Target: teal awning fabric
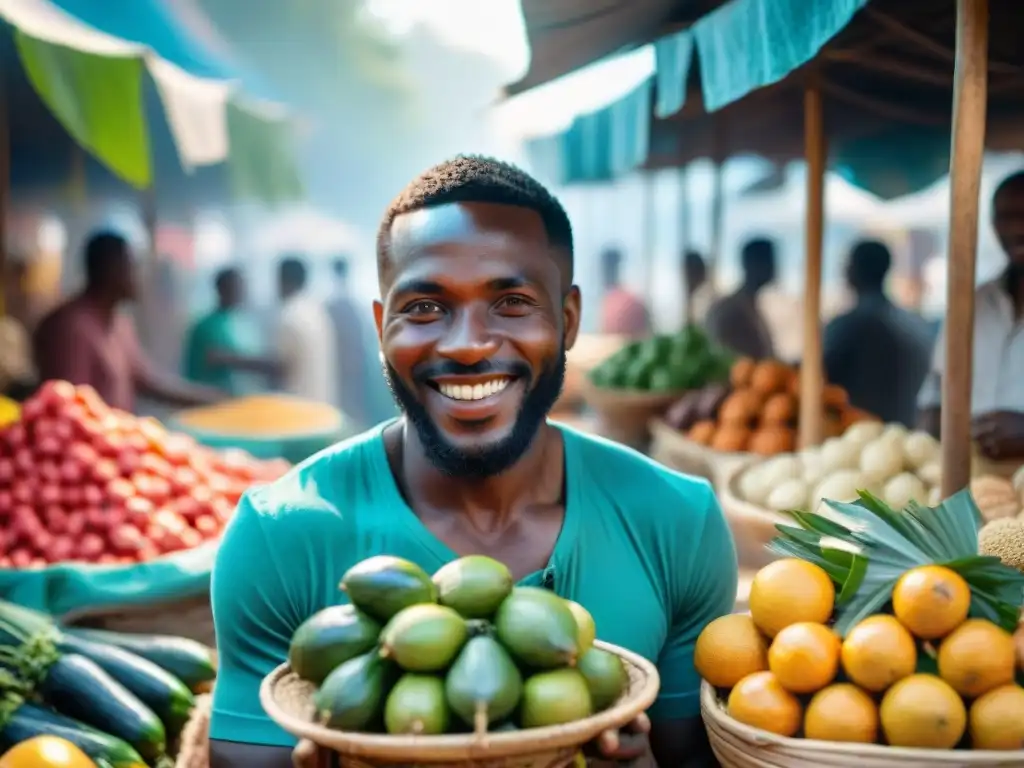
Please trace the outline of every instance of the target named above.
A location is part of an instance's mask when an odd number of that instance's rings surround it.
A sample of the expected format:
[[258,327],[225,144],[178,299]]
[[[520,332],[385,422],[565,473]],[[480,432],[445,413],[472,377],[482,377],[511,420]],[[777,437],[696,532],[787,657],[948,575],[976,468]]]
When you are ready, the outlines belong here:
[[[85,0],[0,0],[0,19],[13,36],[17,55],[29,83],[71,137],[123,180],[140,189],[152,184],[150,132],[146,117],[146,83],[154,83],[183,168],[187,169],[228,162],[233,145],[253,144],[254,139],[238,132],[258,130],[266,164],[285,173],[249,172],[240,175],[255,184],[237,190],[246,196],[274,200],[300,195],[287,135],[287,116],[281,107],[247,102],[233,73],[223,64],[208,56],[203,59],[197,46],[187,47],[181,29],[175,26],[158,0],[134,0],[132,11],[115,18],[108,3],[90,3]],[[73,9],[82,12],[93,23],[128,34],[128,38],[116,36],[68,12]],[[231,111],[249,111],[249,120],[228,119]],[[173,54],[175,60],[164,59],[156,49]]]

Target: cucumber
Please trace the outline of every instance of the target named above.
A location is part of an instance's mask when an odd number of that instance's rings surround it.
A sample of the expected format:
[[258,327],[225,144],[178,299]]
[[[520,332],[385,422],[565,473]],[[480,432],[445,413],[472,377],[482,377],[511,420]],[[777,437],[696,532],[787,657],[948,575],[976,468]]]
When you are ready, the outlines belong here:
[[5,751],[16,744],[31,738],[44,735],[62,738],[76,745],[93,761],[115,768],[145,768],[146,764],[137,751],[126,742],[56,712],[32,704],[24,703],[16,710],[0,733],[0,744]]
[[134,695],[158,716],[163,723],[168,737],[172,739],[177,737],[188,720],[195,703],[194,695],[181,681],[152,662],[120,648],[74,636],[65,636],[58,641],[58,650],[62,653],[78,654],[91,660]]
[[180,680],[189,688],[193,690],[203,684],[214,680],[216,676],[216,666],[211,649],[201,643],[185,638],[163,635],[121,633],[103,630],[71,627],[60,630],[67,636],[77,637],[118,647],[152,662]]
[[160,719],[134,695],[91,660],[78,654],[65,654],[51,665],[38,690],[46,702],[60,713],[81,721],[108,734],[122,739],[135,748],[144,759],[151,761],[163,756],[166,748],[166,732]]

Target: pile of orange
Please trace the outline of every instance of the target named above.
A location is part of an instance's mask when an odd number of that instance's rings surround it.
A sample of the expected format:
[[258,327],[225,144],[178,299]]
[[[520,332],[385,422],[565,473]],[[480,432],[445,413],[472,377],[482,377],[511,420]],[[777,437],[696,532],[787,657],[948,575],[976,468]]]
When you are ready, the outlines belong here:
[[815,565],[795,558],[772,562],[755,575],[749,596],[750,613],[721,617],[707,626],[695,645],[695,666],[704,679],[724,693],[728,715],[740,722],[778,735],[837,742],[881,743],[897,747],[948,749],[1018,750],[1024,748],[1024,689],[1015,683],[1017,663],[1013,636],[992,622],[968,617],[971,601],[970,587],[957,572],[942,566],[925,566],[905,572],[895,585],[891,613],[866,616],[841,639],[829,625],[835,605],[835,588],[827,572]]

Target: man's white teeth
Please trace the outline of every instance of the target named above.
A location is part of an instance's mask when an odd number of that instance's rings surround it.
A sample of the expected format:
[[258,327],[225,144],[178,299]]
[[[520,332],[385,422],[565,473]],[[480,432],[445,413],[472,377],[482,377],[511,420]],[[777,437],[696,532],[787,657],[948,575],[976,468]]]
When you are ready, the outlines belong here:
[[500,392],[508,385],[510,379],[494,379],[481,384],[471,385],[462,385],[446,383],[439,384],[439,388],[442,394],[452,399],[459,400],[480,400]]

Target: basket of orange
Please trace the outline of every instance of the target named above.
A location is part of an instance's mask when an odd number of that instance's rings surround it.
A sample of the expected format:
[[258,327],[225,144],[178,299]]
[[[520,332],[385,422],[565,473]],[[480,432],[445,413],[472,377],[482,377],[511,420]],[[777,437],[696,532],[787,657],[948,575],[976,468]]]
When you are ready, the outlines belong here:
[[772,545],[783,558],[761,568],[751,583],[748,613],[723,617],[706,626],[695,645],[695,665],[703,678],[702,713],[713,749],[721,764],[741,768],[818,768],[825,765],[869,768],[1024,765],[1024,688],[1019,683],[1014,637],[1024,590],[1024,575],[995,558],[977,556],[980,516],[966,490],[931,509],[915,503],[897,511],[865,492],[858,503],[832,503],[825,514],[793,513],[793,525],[783,526]]
[[356,564],[341,581],[351,603],[328,608],[309,618],[293,635],[288,661],[264,680],[260,697],[267,714],[285,730],[339,756],[343,768],[420,765],[492,768],[567,768],[578,764],[585,744],[632,721],[652,704],[660,687],[657,671],[650,662],[627,650],[596,640],[593,619],[584,607],[540,588],[516,587],[506,566],[489,558],[474,555],[450,562],[431,577],[411,561],[380,555]]

